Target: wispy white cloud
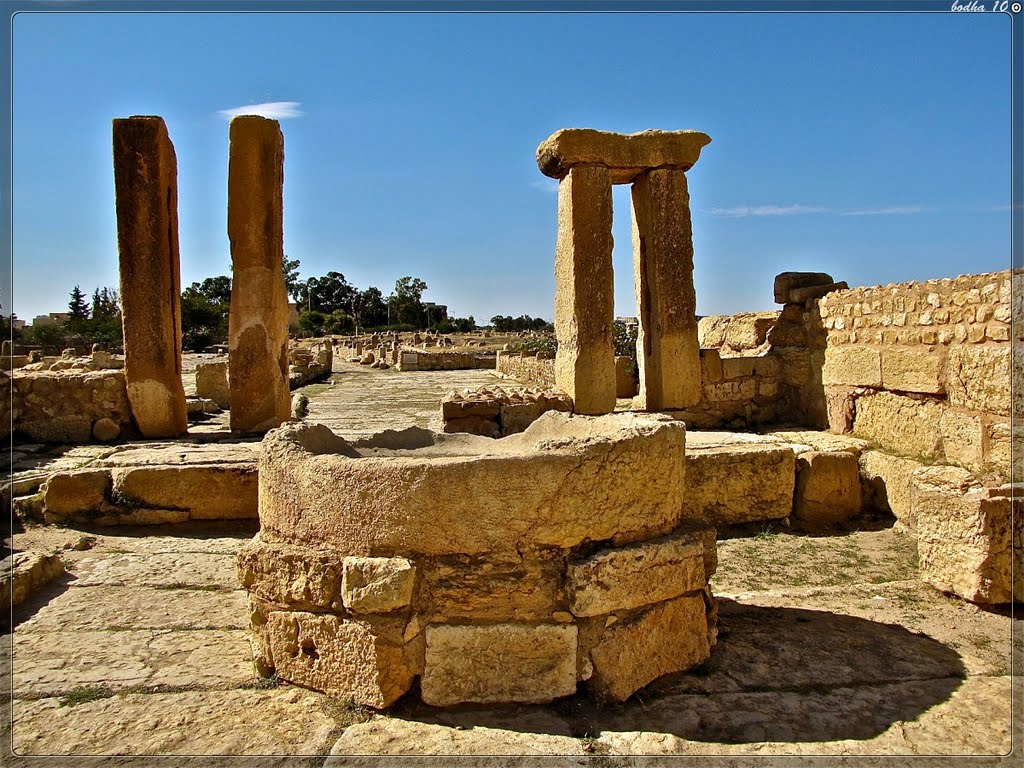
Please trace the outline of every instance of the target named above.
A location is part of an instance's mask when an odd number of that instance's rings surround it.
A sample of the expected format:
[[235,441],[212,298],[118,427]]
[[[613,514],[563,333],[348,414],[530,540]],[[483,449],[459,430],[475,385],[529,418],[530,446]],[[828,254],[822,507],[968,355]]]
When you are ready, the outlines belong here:
[[712,216],[726,218],[765,217],[779,217],[805,215],[828,214],[844,216],[889,215],[905,215],[921,213],[932,209],[919,205],[905,205],[850,209],[837,209],[825,206],[794,204],[788,205],[773,205],[739,206],[727,208],[714,208],[702,211]]
[[798,204],[790,205],[775,205],[741,206],[726,208],[712,208],[706,212],[713,216],[732,218],[778,216],[786,216],[828,213],[833,211],[829,208],[818,206],[807,206]]
[[228,120],[241,115],[255,115],[273,119],[283,119],[301,117],[304,113],[299,110],[300,102],[292,101],[280,101],[246,105],[221,110],[217,113]]
[[928,209],[923,206],[917,205],[909,205],[905,206],[891,206],[840,211],[838,215],[849,216],[882,215],[904,215],[915,214],[924,212]]
[[530,186],[539,190],[551,193],[557,193],[559,186],[558,180],[550,177],[544,177],[543,179],[539,179],[529,182]]

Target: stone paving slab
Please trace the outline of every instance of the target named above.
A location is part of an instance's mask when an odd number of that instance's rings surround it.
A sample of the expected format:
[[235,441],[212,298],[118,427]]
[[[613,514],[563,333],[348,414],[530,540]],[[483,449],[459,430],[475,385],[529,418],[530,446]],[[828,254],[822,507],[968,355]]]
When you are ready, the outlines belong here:
[[[108,754],[141,755],[299,755],[324,754],[330,747],[336,726],[323,695],[291,686],[268,690],[188,691],[178,693],[117,695],[73,706],[62,706],[57,698],[14,702],[14,750],[25,755],[85,755]],[[295,757],[280,763],[296,765]]]
[[98,553],[78,559],[73,570],[76,579],[70,583],[77,588],[101,585],[129,585],[172,588],[183,587],[214,588],[230,590],[240,588],[233,559],[225,556],[216,557],[204,552],[150,553],[127,552],[123,553]]
[[15,630],[13,647],[13,679],[15,694],[17,698],[62,695],[80,688],[101,687],[117,690],[138,686],[184,686],[202,688],[229,688],[253,684],[257,681],[251,660],[251,653],[247,633],[242,630],[200,630],[168,631],[146,630],[116,631],[69,631],[58,635],[48,632],[24,632]]
[[17,634],[30,633],[111,630],[130,628],[134,630],[198,629],[216,628],[227,629],[248,629],[248,599],[245,590],[236,590],[231,592],[183,589],[171,591],[140,587],[103,586],[86,589],[71,589],[51,600],[30,618],[17,626]]

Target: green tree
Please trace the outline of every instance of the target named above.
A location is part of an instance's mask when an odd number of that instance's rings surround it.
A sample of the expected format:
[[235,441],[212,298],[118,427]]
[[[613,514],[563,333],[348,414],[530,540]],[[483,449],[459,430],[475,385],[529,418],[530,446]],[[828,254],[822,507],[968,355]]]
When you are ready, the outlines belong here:
[[300,335],[304,337],[316,337],[323,336],[325,332],[325,326],[328,316],[322,312],[315,310],[310,311],[308,310],[299,314],[298,323],[300,330]]
[[394,293],[387,299],[390,310],[391,322],[403,325],[408,325],[424,329],[426,321],[425,312],[422,301],[422,294],[429,288],[423,280],[409,276],[405,276],[396,281]]
[[388,324],[388,306],[381,291],[373,285],[365,290],[357,293],[355,299],[353,316],[357,325],[362,328],[371,328],[382,327]]
[[300,260],[290,260],[286,253],[283,257],[283,271],[287,295],[288,294],[294,301],[299,302],[298,293],[300,284],[299,277],[299,272]]
[[232,280],[230,276],[217,276],[193,283],[182,292],[181,303],[182,344],[185,349],[200,351],[214,343],[226,341],[228,333],[228,325]]

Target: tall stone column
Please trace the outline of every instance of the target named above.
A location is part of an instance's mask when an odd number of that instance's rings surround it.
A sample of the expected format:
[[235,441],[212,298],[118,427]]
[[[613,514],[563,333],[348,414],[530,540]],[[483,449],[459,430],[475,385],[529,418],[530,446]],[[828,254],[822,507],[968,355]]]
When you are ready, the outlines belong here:
[[187,414],[182,380],[180,302],[180,276],[177,211],[176,155],[163,120],[157,116],[137,116],[113,120],[113,157],[127,397],[139,432],[146,438],[173,437],[187,433]]
[[639,319],[637,354],[639,378],[639,408],[650,411],[680,409],[698,403],[701,398],[701,370],[693,276],[693,247],[686,174],[680,169],[651,169],[637,176],[632,185],[632,211],[635,290]]
[[229,321],[230,425],[233,432],[248,434],[264,433],[286,421],[290,415],[288,364],[288,307],[283,268],[283,137],[277,121],[255,116],[239,116],[231,121],[228,182],[228,229],[233,267],[232,290]]
[[556,293],[555,304],[555,328],[558,344],[555,365],[555,384],[572,398],[575,412],[586,414],[611,413],[615,408],[616,389],[612,327],[614,317],[614,286],[612,266],[612,208],[611,179],[608,168],[602,165],[578,165],[571,168],[559,184],[558,225],[555,264]]

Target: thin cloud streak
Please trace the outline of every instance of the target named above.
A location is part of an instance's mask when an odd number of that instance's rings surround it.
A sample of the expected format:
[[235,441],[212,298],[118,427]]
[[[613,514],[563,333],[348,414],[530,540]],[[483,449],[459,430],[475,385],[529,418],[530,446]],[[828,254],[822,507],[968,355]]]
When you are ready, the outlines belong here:
[[556,179],[546,177],[543,179],[534,180],[529,182],[529,185],[534,188],[549,193],[557,193],[559,186],[559,181]]
[[775,217],[828,214],[843,216],[898,215],[908,215],[921,213],[932,210],[924,206],[916,205],[888,206],[872,208],[850,209],[838,209],[822,206],[813,206],[798,204],[784,205],[739,206],[727,208],[714,208],[701,211],[712,216],[724,218]]
[[220,110],[218,114],[228,120],[241,115],[255,115],[273,119],[284,119],[300,117],[305,113],[299,110],[300,102],[292,101],[278,101],[247,105]]

